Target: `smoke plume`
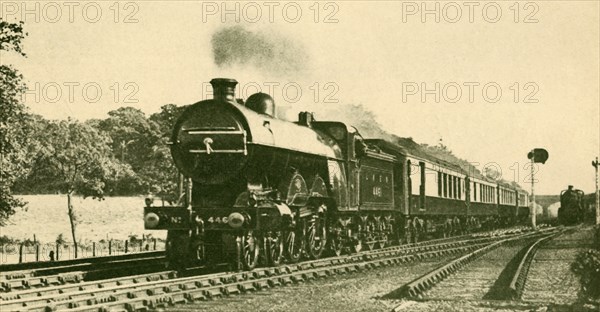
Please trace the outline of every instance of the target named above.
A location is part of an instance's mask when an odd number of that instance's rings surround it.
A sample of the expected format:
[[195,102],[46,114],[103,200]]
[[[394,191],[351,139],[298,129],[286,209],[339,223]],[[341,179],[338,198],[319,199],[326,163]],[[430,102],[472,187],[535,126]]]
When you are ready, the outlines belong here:
[[277,33],[262,31],[251,31],[241,26],[237,25],[223,28],[214,33],[211,40],[213,56],[215,64],[221,68],[240,66],[245,67],[250,66],[255,68],[268,74],[281,76],[304,71],[307,67],[308,59],[309,59],[304,47],[299,43],[291,40]]

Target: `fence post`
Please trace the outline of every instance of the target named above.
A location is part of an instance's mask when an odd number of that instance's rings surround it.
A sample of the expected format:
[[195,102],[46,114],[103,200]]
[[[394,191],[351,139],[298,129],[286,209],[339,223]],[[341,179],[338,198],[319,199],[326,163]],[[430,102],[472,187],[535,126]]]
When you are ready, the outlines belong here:
[[23,244],[22,242],[19,246],[19,263],[22,263],[23,259]]
[[109,255],[112,255],[112,240],[113,239],[109,240]]
[[39,247],[37,241],[36,234],[33,234],[34,246],[35,246],[36,258],[36,262],[39,262]]
[[128,240],[125,240],[125,253],[128,253]]
[[93,242],[92,251],[92,256],[95,257],[96,257],[96,244],[97,243]]
[[155,252],[156,250],[156,238],[153,238],[153,248]]
[[56,255],[56,259],[58,262],[59,258],[59,253],[60,245],[58,242],[56,245],[56,253],[55,257]]

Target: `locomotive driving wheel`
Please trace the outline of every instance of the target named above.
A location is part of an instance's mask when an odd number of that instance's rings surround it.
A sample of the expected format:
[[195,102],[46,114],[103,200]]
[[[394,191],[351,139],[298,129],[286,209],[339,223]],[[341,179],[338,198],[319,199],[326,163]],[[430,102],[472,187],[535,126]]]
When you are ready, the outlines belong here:
[[301,226],[297,226],[296,229],[289,231],[285,234],[284,247],[284,253],[287,259],[291,263],[295,263],[299,261],[304,251],[304,244],[305,224],[303,220],[300,220]]
[[352,247],[353,247],[353,251],[356,253],[358,253],[363,249],[362,242],[359,238],[358,240],[355,240]]
[[377,242],[375,238],[371,233],[367,233],[364,238],[365,244],[368,250],[370,251],[375,249],[376,242]]
[[390,244],[388,236],[389,235],[385,234],[386,233],[380,235],[380,239],[378,243],[378,246],[381,250]]
[[413,243],[418,243],[419,241],[420,232],[421,228],[421,224],[419,219],[415,217],[412,223],[411,233]]
[[271,234],[268,240],[269,262],[274,266],[278,266],[283,259],[284,250],[284,246],[283,235],[281,231],[276,232]]
[[331,250],[335,256],[339,256],[343,254],[345,246],[345,241],[341,234],[341,230],[337,229],[334,231],[336,232],[330,233],[329,237],[329,245],[331,249]]
[[324,251],[327,241],[326,217],[322,217],[314,216],[310,223],[307,234],[307,254],[313,259],[319,259]]
[[252,230],[249,230],[241,236],[241,260],[243,265],[245,269],[250,270],[254,269],[258,263],[259,258],[260,254],[260,241],[259,239]]

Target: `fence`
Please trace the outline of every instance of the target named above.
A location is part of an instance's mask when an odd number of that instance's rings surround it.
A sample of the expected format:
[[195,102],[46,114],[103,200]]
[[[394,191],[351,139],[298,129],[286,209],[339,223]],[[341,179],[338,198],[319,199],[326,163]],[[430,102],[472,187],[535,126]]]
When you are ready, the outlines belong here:
[[77,250],[77,257],[75,257],[74,244],[53,244],[27,243],[6,244],[0,246],[0,264],[63,260],[68,260],[78,258],[82,258],[97,257],[147,251],[164,250],[164,241],[160,241],[155,238],[150,239],[138,240],[112,240],[99,242],[85,243],[79,243]]

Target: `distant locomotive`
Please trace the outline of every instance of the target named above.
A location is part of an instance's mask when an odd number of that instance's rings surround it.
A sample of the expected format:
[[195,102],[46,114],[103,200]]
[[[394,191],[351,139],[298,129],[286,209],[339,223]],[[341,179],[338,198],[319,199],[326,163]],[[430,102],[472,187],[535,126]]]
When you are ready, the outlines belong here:
[[212,79],[214,98],[190,105],[176,122],[173,132],[171,149],[174,161],[186,181],[185,203],[175,207],[154,207],[149,200],[144,210],[145,229],[168,230],[167,253],[171,265],[184,267],[228,259],[240,269],[251,269],[258,265],[277,265],[283,262],[293,263],[303,258],[320,258],[325,251],[337,255],[404,242],[415,242],[428,234],[450,235],[468,232],[479,228],[511,225],[528,217],[528,194],[521,189],[465,171],[458,165],[438,159],[411,140],[392,142],[379,139],[365,140],[354,127],[338,121],[316,121],[311,113],[300,113],[298,121],[293,123],[275,118],[274,100],[264,92],[252,95],[245,102],[234,99],[236,81],[231,79]]
[[584,192],[577,189],[573,189],[573,185],[569,185],[567,190],[563,190],[560,195],[560,202],[561,206],[558,210],[558,219],[560,224],[571,225],[576,223],[580,223],[584,221]]

